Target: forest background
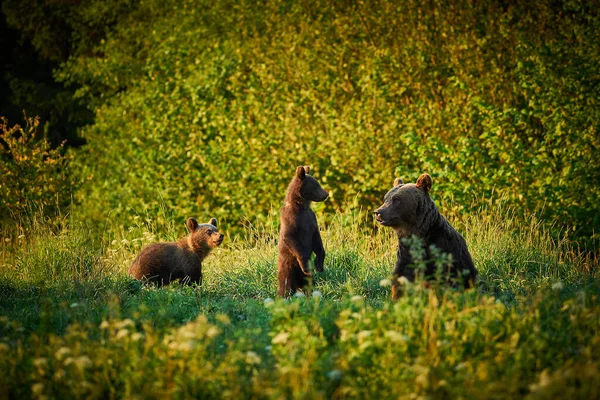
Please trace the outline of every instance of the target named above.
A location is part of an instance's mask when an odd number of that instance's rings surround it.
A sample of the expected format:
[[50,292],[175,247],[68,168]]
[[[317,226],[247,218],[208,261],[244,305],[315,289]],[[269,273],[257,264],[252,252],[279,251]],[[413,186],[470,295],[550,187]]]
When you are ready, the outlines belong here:
[[58,207],[93,228],[131,225],[138,217],[183,221],[189,216],[217,217],[230,234],[239,234],[244,221],[266,221],[270,212],[278,209],[295,166],[307,164],[332,196],[316,208],[324,224],[338,211],[375,209],[397,175],[410,182],[425,171],[434,178],[433,197],[450,218],[470,213],[499,200],[526,219],[534,212],[554,225],[556,234],[578,241],[584,249],[596,249],[600,218],[600,22],[597,2],[497,1],[470,2],[420,1],[278,1],[92,0],[88,1],[2,0],[1,113],[4,117],[0,164],[0,212],[4,233],[17,221],[43,210],[52,215]]

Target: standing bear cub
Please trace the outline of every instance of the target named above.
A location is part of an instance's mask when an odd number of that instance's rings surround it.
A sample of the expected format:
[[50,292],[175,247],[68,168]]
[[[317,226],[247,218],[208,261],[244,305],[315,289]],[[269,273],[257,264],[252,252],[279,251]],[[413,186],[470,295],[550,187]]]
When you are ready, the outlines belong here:
[[187,227],[190,231],[189,235],[176,242],[155,243],[146,247],[133,262],[129,270],[129,274],[136,279],[143,279],[161,285],[167,285],[175,279],[187,284],[202,284],[202,261],[207,257],[211,250],[217,247],[222,243],[224,235],[219,233],[216,226],[218,221],[213,217],[207,224],[200,224],[193,218],[189,218],[186,223]]
[[323,271],[325,252],[317,223],[316,216],[310,207],[311,201],[321,202],[328,198],[328,193],[322,188],[317,180],[309,174],[310,170],[308,166],[298,166],[295,176],[289,184],[280,217],[281,222],[278,249],[278,296],[284,297],[301,289],[308,283],[308,278],[312,276],[309,267],[309,261],[312,253],[315,253],[314,267],[319,273]]
[[[432,177],[427,174],[422,174],[415,184],[406,184],[398,177],[394,182],[394,187],[384,196],[384,204],[374,212],[376,220],[382,225],[391,227],[397,232],[398,240],[398,250],[392,286],[392,299],[398,299],[402,293],[398,277],[404,277],[413,283],[415,276],[415,269],[410,267],[412,259],[407,246],[402,243],[402,239],[414,235],[421,239],[424,243],[428,258],[430,258],[429,246],[434,245],[443,252],[453,255],[453,263],[449,269],[443,272],[447,281],[458,281],[466,288],[472,287],[477,274],[465,240],[449,223],[441,214],[430,197],[429,192],[432,186]],[[431,278],[436,273],[436,267],[433,262],[428,262],[424,274],[426,278]]]

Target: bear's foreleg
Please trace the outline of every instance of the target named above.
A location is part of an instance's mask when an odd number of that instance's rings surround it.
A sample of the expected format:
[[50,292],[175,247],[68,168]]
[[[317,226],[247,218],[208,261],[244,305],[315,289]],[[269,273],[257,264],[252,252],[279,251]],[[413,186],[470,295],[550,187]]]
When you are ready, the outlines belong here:
[[323,265],[324,267],[325,251],[318,228],[313,236],[312,245],[312,250],[315,254],[315,263],[314,261],[315,268],[319,273],[324,271]]

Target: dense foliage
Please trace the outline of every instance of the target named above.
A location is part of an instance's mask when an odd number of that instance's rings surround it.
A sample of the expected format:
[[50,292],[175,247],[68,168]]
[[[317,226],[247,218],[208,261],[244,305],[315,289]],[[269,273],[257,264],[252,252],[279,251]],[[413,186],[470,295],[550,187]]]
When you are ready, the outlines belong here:
[[147,1],[118,18],[105,39],[89,53],[68,59],[56,76],[64,82],[80,85],[77,95],[95,110],[96,122],[83,131],[89,145],[80,158],[81,177],[90,180],[78,196],[81,214],[101,222],[106,215],[123,222],[146,212],[153,216],[162,205],[181,219],[188,215],[216,215],[235,230],[240,217],[265,216],[271,207],[278,207],[295,165],[308,164],[333,195],[325,205],[327,211],[357,207],[374,208],[397,174],[409,181],[425,170],[434,176],[435,197],[453,203],[452,213],[475,207],[499,194],[522,209],[542,211],[546,217],[559,219],[579,236],[591,237],[599,220],[600,160],[600,104],[600,22],[596,5],[586,2],[453,2],[305,2]]
[[0,182],[0,227],[11,222],[16,224],[42,211],[52,214],[70,202],[70,198],[73,187],[73,183],[68,175],[68,162],[71,156],[64,156],[62,145],[53,149],[45,137],[36,137],[39,123],[39,118],[26,118],[24,127],[19,125],[9,126],[7,120],[2,118],[0,124]]
[[93,121],[93,114],[85,103],[73,98],[76,86],[67,87],[54,79],[53,71],[70,58],[84,54],[89,55],[114,24],[115,20],[131,11],[133,1],[112,1],[96,0],[74,1],[38,0],[0,0],[0,50],[3,54],[0,58],[0,114],[13,123],[22,120],[24,110],[27,115],[37,115],[50,142],[56,146],[66,141],[66,146],[78,146],[84,143],[78,135],[78,128]]

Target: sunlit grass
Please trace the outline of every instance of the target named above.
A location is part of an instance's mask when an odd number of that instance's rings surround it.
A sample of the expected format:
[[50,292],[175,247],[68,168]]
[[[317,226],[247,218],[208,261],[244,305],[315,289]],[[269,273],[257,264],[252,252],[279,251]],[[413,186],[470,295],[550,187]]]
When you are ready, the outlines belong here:
[[[325,268],[303,298],[270,301],[276,294],[277,227],[275,214],[264,224],[245,223],[244,237],[230,238],[204,261],[204,282],[200,288],[176,285],[163,288],[143,285],[127,276],[128,265],[144,245],[160,240],[172,240],[185,234],[184,224],[155,224],[151,218],[139,218],[133,227],[110,227],[104,238],[97,238],[81,223],[68,219],[40,220],[2,241],[0,279],[0,369],[0,386],[7,397],[131,397],[137,394],[146,397],[308,397],[393,398],[414,396],[491,397],[555,396],[569,389],[573,397],[588,398],[598,395],[593,377],[597,375],[600,343],[598,264],[565,241],[556,241],[533,215],[530,224],[522,225],[509,210],[489,209],[455,222],[465,236],[482,280],[477,289],[467,292],[409,286],[407,296],[393,304],[386,280],[393,270],[397,242],[392,231],[375,227],[366,213],[339,214],[321,231],[327,252]],[[219,227],[227,236],[227,226]]]

